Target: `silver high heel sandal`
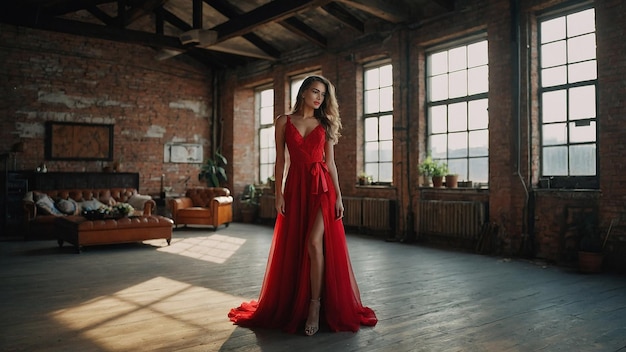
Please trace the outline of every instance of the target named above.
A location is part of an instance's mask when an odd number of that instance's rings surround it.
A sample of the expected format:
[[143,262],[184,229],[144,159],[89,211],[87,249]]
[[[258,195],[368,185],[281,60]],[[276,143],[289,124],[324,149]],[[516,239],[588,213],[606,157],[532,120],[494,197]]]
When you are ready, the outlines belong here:
[[[305,327],[304,331],[307,336],[311,336],[315,334],[319,331],[319,313],[321,305],[320,298],[316,299],[311,299],[309,309],[309,313]],[[311,318],[316,315],[311,313],[313,308],[317,311],[315,323],[311,322]]]

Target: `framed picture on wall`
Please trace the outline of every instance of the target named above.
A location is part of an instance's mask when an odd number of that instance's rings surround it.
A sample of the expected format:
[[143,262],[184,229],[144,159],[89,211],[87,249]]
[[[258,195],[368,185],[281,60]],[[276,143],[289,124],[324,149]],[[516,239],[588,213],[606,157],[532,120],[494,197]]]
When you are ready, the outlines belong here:
[[98,160],[109,161],[113,160],[113,147],[114,125],[110,124],[95,124],[64,122],[47,121],[45,128],[45,160]]
[[201,144],[185,143],[166,143],[164,146],[164,162],[177,163],[203,163],[203,150]]

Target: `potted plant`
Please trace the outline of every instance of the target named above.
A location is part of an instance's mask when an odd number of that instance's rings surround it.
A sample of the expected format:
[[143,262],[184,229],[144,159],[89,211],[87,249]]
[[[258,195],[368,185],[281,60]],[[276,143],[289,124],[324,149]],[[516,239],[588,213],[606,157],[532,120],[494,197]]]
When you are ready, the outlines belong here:
[[251,223],[255,221],[258,210],[259,203],[258,198],[259,194],[257,193],[256,188],[253,184],[249,184],[244,187],[244,191],[240,199],[239,203],[243,221],[247,223]]
[[267,181],[268,185],[271,192],[274,193],[275,191],[275,176],[273,175],[269,177],[268,176]]
[[209,187],[219,187],[223,185],[228,181],[225,168],[227,164],[227,159],[222,155],[218,149],[214,153],[213,158],[209,158],[202,166],[198,175],[199,181],[205,181]]
[[433,186],[436,188],[440,188],[443,184],[443,180],[444,176],[448,174],[448,167],[446,163],[438,161],[434,161],[434,163],[432,171],[432,176]]
[[373,180],[372,176],[369,175],[363,171],[361,171],[358,176],[358,184],[361,185],[369,185],[371,184]]
[[424,161],[418,165],[418,171],[419,173],[422,177],[422,186],[428,187],[431,183],[431,179],[436,163],[429,154]]

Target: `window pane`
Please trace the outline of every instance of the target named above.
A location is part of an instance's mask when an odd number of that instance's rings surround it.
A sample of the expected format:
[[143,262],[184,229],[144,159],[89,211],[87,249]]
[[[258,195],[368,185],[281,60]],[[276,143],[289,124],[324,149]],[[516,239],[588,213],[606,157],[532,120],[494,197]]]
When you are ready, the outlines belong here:
[[366,142],[365,145],[365,161],[368,162],[378,162],[379,160],[379,143],[377,142]]
[[570,143],[595,142],[596,142],[596,125],[595,121],[587,121],[587,124],[580,124],[577,127],[576,123],[570,123]]
[[451,72],[467,68],[466,46],[460,46],[462,47],[454,48],[449,50],[449,61],[448,72]]
[[266,164],[270,162],[269,155],[269,149],[265,148],[260,150],[260,162],[262,165],[260,166],[263,166],[263,164]]
[[430,121],[430,133],[443,133],[447,132],[447,116],[446,112],[447,108],[444,104],[439,106],[434,106],[429,109],[430,113],[429,115]]
[[392,74],[392,65],[386,65],[379,68],[380,72],[380,86],[383,87],[392,86],[393,79]]
[[303,78],[296,78],[291,80],[290,107],[293,108],[293,106],[297,100],[297,94],[299,89],[305,78],[306,77],[301,77]]
[[450,133],[448,140],[448,158],[463,157],[467,157],[468,155],[467,147],[468,143],[468,132],[462,132],[460,133]]
[[488,173],[489,167],[488,162],[488,158],[470,158],[469,161],[469,175],[468,180],[476,182],[488,182]]
[[467,50],[468,59],[467,60],[468,67],[474,67],[482,65],[488,65],[488,41],[482,41],[474,44],[468,45]]
[[260,132],[259,144],[261,148],[275,147],[274,128],[272,125],[272,127],[264,128],[261,129]]
[[569,37],[580,35],[586,33],[595,32],[595,9],[590,9],[582,11],[567,16],[567,31]]
[[393,116],[391,115],[384,115],[386,116],[381,116],[379,120],[379,140],[392,140],[393,138]]
[[570,65],[568,65],[568,69],[569,83],[572,83],[589,80],[593,80],[597,79],[597,67],[596,60],[588,61]]
[[481,130],[477,131],[469,131],[469,156],[488,156],[488,147],[489,143],[488,136],[488,130]]
[[430,138],[430,148],[431,154],[433,158],[447,158],[447,134],[440,134],[438,135],[432,135]]
[[378,163],[366,163],[365,166],[365,173],[371,176],[372,176],[373,180],[378,180],[379,178],[379,168]]
[[542,144],[545,146],[549,145],[564,144],[567,142],[567,131],[565,123],[559,123],[557,124],[553,124],[543,125],[542,132]]
[[463,71],[454,72],[449,75],[449,91],[450,89],[449,98],[453,98],[465,96],[467,95],[467,71],[463,70]]
[[488,99],[481,99],[468,102],[469,125],[469,129],[484,129],[488,127]]
[[364,79],[365,83],[364,81],[365,90],[370,90],[379,88],[380,84],[379,83],[379,70],[377,69],[372,69],[365,71]]
[[378,119],[374,117],[375,118],[366,118],[365,121],[365,141],[377,141],[378,139]]
[[274,102],[274,93],[273,89],[266,89],[261,92],[261,106],[264,107],[273,106]]
[[384,162],[390,162],[394,159],[392,158],[393,154],[393,145],[392,141],[381,141],[379,144],[380,151],[379,156],[379,161]]
[[379,91],[377,90],[369,90],[371,91],[366,91],[364,96],[365,102],[365,112],[366,114],[375,113],[380,111],[379,104]]
[[595,88],[594,84],[589,86],[576,87],[570,89],[569,105],[570,113],[570,119],[592,118],[596,116],[596,105]]
[[595,34],[584,35],[584,36],[573,38],[568,41],[568,62],[571,63],[585,60],[596,59],[596,45]]
[[486,93],[488,90],[488,66],[482,66],[468,70],[468,95],[470,95],[482,93]]
[[544,123],[551,122],[565,121],[567,116],[566,105],[566,90],[558,90],[560,91],[547,92],[542,94],[542,100],[541,104],[542,112],[542,119]]
[[429,90],[428,88],[429,101],[438,101],[443,100],[448,98],[448,75],[439,75],[441,76],[436,76],[429,78]]
[[430,60],[428,60],[429,66],[428,75],[433,76],[443,74],[448,72],[448,60],[447,51],[436,53],[430,56]]
[[393,91],[392,87],[387,87],[385,88],[381,88],[380,91],[380,110],[378,111],[389,111],[393,110]]
[[541,70],[541,83],[542,87],[548,87],[567,83],[566,66],[559,66],[547,69]]
[[552,20],[542,22],[541,27],[541,43],[553,42],[552,41],[565,39],[566,34],[565,19],[564,17],[560,17]]
[[566,63],[566,47],[564,41],[555,42],[541,46],[541,67],[543,68],[555,66],[562,65]]
[[391,183],[392,181],[392,163],[381,163],[380,165],[378,178],[379,182],[387,182]]
[[559,146],[557,147],[543,147],[543,154],[542,158],[543,162],[543,176],[568,176],[568,170],[567,166],[568,162],[568,148],[565,146]]
[[587,176],[596,174],[596,153],[595,144],[587,144],[583,145],[574,145],[570,147],[570,171],[571,175],[576,176]]
[[458,174],[460,180],[466,180],[468,176],[467,173],[468,167],[467,169],[468,159],[463,158],[465,159],[450,159],[448,162],[449,174]]
[[467,131],[467,109],[466,102],[460,102],[462,103],[450,104],[449,106],[448,131]]
[[260,124],[264,125],[273,123],[273,106],[269,107],[262,107],[260,110]]

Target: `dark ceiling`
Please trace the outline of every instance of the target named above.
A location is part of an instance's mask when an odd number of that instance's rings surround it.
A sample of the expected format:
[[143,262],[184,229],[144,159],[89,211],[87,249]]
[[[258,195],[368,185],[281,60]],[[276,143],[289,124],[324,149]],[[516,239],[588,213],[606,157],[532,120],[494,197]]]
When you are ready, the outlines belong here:
[[[260,61],[270,62],[283,60],[286,55],[305,47],[311,47],[319,51],[332,51],[345,46],[347,41],[354,41],[432,19],[455,9],[455,0],[246,0],[23,0],[15,1],[3,0],[0,6],[0,21],[9,24],[147,46],[155,48],[155,58],[162,60],[179,55],[187,55],[210,67],[219,68],[234,67]],[[191,41],[183,43],[182,38]]]

